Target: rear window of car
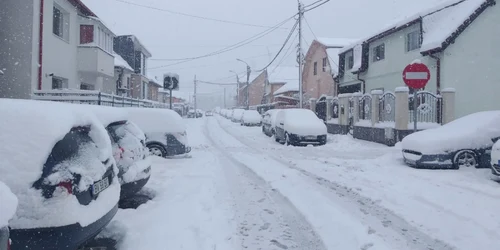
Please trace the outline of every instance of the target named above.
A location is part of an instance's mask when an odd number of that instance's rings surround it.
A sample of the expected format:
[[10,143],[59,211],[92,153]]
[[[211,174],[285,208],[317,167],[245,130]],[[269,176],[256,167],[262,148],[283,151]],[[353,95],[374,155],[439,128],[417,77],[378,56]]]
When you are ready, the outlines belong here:
[[117,143],[123,139],[128,134],[133,136],[139,139],[144,141],[145,137],[142,131],[135,125],[129,122],[118,122],[116,123],[109,124],[107,128],[106,128],[109,134],[112,141],[116,143]]

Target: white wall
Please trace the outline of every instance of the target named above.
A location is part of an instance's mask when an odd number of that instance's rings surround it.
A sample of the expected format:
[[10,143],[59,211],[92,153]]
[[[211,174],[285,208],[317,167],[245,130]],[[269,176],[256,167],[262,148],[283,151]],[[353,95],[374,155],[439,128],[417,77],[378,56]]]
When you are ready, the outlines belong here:
[[500,29],[498,25],[500,24],[500,5],[496,4],[487,8],[456,40],[454,44],[450,45],[444,52],[444,58],[442,62],[442,88],[452,87],[456,89],[456,118],[472,113],[485,110],[500,110],[500,103],[499,99],[500,87]]

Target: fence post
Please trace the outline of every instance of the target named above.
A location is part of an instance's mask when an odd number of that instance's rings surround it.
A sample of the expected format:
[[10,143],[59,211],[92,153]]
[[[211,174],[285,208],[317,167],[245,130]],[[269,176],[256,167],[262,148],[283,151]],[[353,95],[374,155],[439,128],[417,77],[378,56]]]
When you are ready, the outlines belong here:
[[382,94],[383,96],[383,91],[381,90],[372,90],[371,93],[372,98],[371,109],[372,107],[371,114],[371,122],[372,126],[373,126],[380,121],[380,98]]
[[456,90],[453,88],[446,88],[442,90],[441,89],[442,101],[442,123],[443,125],[452,121],[455,119],[455,96]]
[[310,108],[315,114],[316,112],[316,107],[317,99],[315,98],[310,98],[309,100],[310,104]]
[[340,94],[338,95],[339,101],[339,125],[343,125],[348,126],[349,124],[349,98],[350,100],[352,94],[348,93],[344,93],[346,94]]
[[98,95],[98,105],[101,105],[101,92],[99,92]]
[[114,107],[115,105],[114,106],[115,102],[115,96],[116,95],[112,94],[112,105],[110,106]]
[[360,119],[359,114],[360,107],[359,102],[361,96],[362,98],[362,94],[361,92],[357,92],[352,94],[353,102],[353,123],[356,124],[359,120]]
[[395,98],[396,96],[395,105],[395,129],[398,130],[408,130],[409,118],[409,91],[408,87],[397,87],[395,90]]
[[333,97],[331,96],[327,96],[326,99],[326,120],[328,121],[332,119],[332,111],[333,101]]

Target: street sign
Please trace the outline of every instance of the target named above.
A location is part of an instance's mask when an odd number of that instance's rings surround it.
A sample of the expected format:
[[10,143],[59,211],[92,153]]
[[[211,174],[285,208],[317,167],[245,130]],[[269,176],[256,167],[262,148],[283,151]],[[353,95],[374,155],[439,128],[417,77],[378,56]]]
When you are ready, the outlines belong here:
[[430,71],[428,67],[424,64],[419,61],[414,61],[414,62],[406,66],[403,72],[403,80],[408,87],[415,89],[420,89],[424,88],[430,79]]
[[163,87],[164,89],[173,90],[178,90],[179,88],[179,75],[174,73],[165,73],[163,77]]

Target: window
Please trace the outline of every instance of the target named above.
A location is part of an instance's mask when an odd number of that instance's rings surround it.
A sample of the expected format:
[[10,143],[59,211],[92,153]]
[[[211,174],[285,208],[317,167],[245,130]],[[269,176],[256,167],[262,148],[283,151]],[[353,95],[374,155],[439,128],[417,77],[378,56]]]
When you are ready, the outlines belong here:
[[326,72],[326,69],[328,65],[327,62],[327,58],[325,58],[327,57],[323,58],[322,67],[322,71],[325,72]]
[[352,69],[354,65],[354,58],[352,53],[348,54],[346,56],[346,65],[348,70]]
[[417,30],[407,34],[406,37],[406,50],[407,52],[415,50],[420,48],[421,44],[420,40],[420,31]]
[[383,44],[376,46],[373,50],[373,62],[381,61],[381,60],[385,59],[385,44]]
[[52,79],[52,89],[62,89],[67,88],[67,80],[65,79],[53,76]]
[[68,16],[69,14],[59,7],[54,5],[53,8],[53,33],[57,36],[67,41],[69,37],[69,20]]
[[80,44],[85,44],[92,43],[94,40],[94,26],[92,25],[80,25]]
[[83,90],[95,90],[95,86],[91,84],[85,83],[82,82],[80,86],[80,89]]
[[316,75],[317,75],[317,62],[314,62],[313,70],[313,74]]

